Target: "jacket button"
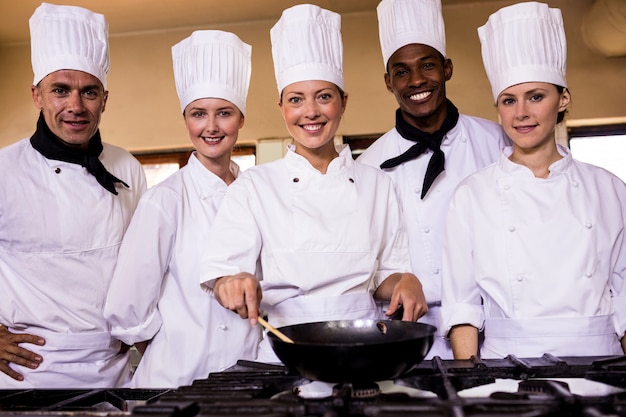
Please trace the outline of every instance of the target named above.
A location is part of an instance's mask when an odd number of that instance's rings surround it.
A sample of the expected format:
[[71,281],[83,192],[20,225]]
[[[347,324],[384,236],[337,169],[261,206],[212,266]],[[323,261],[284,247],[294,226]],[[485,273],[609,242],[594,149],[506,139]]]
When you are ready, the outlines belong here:
[[61,168],[59,168],[57,167],[54,172],[57,174],[61,173]]
[[219,324],[219,329],[222,330],[227,330],[228,328],[228,326],[226,324],[222,323]]
[[297,178],[293,178],[293,182],[295,183],[299,182],[299,178],[295,177]]

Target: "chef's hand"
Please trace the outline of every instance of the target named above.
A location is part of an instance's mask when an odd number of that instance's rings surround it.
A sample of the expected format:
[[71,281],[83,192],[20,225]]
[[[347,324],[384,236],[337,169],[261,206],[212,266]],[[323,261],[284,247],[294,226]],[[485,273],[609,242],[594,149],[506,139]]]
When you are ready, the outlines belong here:
[[235,275],[225,276],[217,279],[213,288],[214,295],[217,300],[222,306],[239,314],[240,318],[249,318],[251,326],[257,325],[257,318],[260,313],[260,304],[262,297],[262,293],[260,284],[258,280],[254,275],[244,272]]
[[401,320],[408,321],[415,321],[427,313],[428,309],[421,283],[417,277],[411,273],[396,273],[389,276],[377,289],[374,295],[376,299],[390,301],[389,306],[386,312],[386,316],[392,316],[401,305],[405,309]]
[[23,334],[11,333],[6,326],[0,324],[0,371],[14,379],[20,381],[24,379],[23,375],[12,369],[8,364],[12,363],[34,369],[36,369],[43,360],[41,356],[18,345],[22,343],[29,343],[41,346],[45,344],[45,340],[39,336],[28,334]]

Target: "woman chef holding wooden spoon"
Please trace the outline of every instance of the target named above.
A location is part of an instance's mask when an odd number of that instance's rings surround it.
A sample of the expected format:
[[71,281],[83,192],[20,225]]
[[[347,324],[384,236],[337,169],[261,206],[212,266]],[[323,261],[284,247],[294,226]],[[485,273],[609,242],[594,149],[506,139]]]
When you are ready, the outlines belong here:
[[[374,299],[391,301],[386,314],[392,315],[401,304],[404,308],[403,320],[415,321],[428,310],[419,280],[410,272],[406,232],[402,229],[401,211],[391,182],[384,173],[354,161],[347,145],[335,146],[334,139],[349,96],[343,92],[342,45],[339,14],[312,5],[302,4],[287,9],[271,31],[272,50],[279,95],[279,106],[287,128],[294,140],[284,158],[248,169],[229,189],[215,220],[211,233],[216,238],[205,248],[201,279],[203,287],[212,292],[223,306],[256,324],[260,307],[267,312],[269,322],[275,327],[310,322],[342,319],[379,318],[379,309]],[[278,361],[266,340],[261,345],[258,361],[274,362]]]

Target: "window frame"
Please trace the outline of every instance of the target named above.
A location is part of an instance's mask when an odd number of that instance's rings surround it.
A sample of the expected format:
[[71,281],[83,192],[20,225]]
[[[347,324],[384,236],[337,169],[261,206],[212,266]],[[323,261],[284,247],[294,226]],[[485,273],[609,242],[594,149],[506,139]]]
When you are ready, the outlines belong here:
[[[188,148],[162,149],[143,151],[139,151],[131,152],[142,165],[178,163],[180,169],[186,165],[191,154],[195,149],[190,147]],[[233,149],[232,155],[235,156],[256,155],[256,145],[252,144],[244,144],[240,145],[236,145]]]

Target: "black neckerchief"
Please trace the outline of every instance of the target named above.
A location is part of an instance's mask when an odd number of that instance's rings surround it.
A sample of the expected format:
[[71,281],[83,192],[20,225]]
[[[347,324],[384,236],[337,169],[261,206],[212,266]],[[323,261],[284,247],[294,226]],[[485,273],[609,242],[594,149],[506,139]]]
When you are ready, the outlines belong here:
[[119,182],[128,188],[127,184],[114,176],[106,170],[99,158],[103,148],[100,135],[99,130],[90,138],[87,151],[72,148],[64,144],[49,128],[45,122],[41,112],[37,124],[36,131],[30,139],[33,148],[39,152],[48,159],[57,160],[80,165],[86,168],[88,172],[94,176],[100,185],[101,185],[110,192],[117,195],[114,183]]
[[418,157],[429,149],[434,151],[426,170],[421,197],[423,199],[434,181],[440,173],[444,171],[445,157],[443,152],[440,148],[443,137],[457,124],[459,114],[457,109],[450,100],[446,100],[447,110],[447,114],[440,129],[431,134],[422,131],[408,124],[403,118],[399,108],[396,112],[396,129],[401,136],[406,139],[417,143],[410,147],[407,151],[400,155],[384,162],[380,166],[381,170],[395,167],[407,161],[414,159]]

